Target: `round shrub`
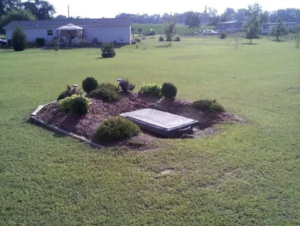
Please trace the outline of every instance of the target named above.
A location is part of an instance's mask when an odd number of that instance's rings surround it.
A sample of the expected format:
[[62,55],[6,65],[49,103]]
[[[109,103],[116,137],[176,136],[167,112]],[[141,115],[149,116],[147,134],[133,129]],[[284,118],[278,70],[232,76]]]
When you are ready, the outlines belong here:
[[102,88],[103,87],[109,89],[113,91],[118,91],[118,87],[115,85],[111,83],[103,83],[99,85],[98,88]]
[[88,103],[85,98],[81,97],[77,97],[79,98],[75,98],[72,102],[70,108],[70,112],[74,114],[83,115],[85,115],[88,111],[89,106]]
[[87,77],[84,81],[83,79],[82,86],[83,90],[87,93],[89,93],[97,88],[98,84],[97,80],[92,77]]
[[159,41],[164,41],[164,37],[162,36],[160,36],[159,39]]
[[99,127],[94,135],[94,139],[97,141],[103,142],[107,142],[116,141],[121,139],[128,138],[138,135],[141,131],[139,127],[134,123],[129,120],[119,116],[115,117],[112,117],[104,121]]
[[222,105],[220,104],[215,100],[209,100],[205,99],[207,100],[200,100],[193,102],[192,106],[197,109],[205,111],[209,111],[224,112],[224,109]]
[[176,36],[175,41],[180,41],[180,37],[178,36]]
[[118,93],[117,95],[116,91],[112,90],[102,86],[102,87],[97,88],[97,89],[92,91],[89,95],[91,97],[99,99],[103,101],[110,102],[112,102],[118,100],[119,98]]
[[156,97],[159,97],[161,92],[161,87],[159,85],[153,84],[143,84],[140,89],[139,92],[140,93]]
[[90,99],[80,95],[75,95],[77,94],[73,95],[69,97],[67,97],[59,101],[59,109],[62,110],[70,110],[71,108],[71,106],[74,100],[78,98],[82,98],[85,99],[85,100],[88,104],[88,106],[91,105],[91,101]]
[[176,86],[171,83],[164,83],[161,90],[162,96],[166,97],[167,98],[175,98],[177,94],[177,90]]
[[220,39],[226,39],[227,35],[227,33],[226,32],[222,32],[220,35]]

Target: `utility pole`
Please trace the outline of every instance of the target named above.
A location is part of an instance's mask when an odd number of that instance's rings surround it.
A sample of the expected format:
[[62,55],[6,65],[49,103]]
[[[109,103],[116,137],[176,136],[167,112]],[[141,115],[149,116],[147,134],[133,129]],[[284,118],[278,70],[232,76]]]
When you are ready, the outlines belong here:
[[70,18],[70,16],[69,5],[68,6],[68,18]]

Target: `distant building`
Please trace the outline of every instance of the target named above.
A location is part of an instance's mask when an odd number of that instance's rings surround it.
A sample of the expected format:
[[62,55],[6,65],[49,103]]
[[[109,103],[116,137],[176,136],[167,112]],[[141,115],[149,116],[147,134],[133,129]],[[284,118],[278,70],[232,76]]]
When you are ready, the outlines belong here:
[[[261,25],[261,34],[266,35],[271,33],[273,27],[274,27],[279,23],[265,23]],[[298,25],[298,23],[296,22],[283,22],[283,23],[288,29],[291,28],[292,28]]]
[[[79,35],[85,38],[87,43],[92,43],[95,38],[100,42],[116,42],[126,44],[131,44],[131,27],[132,23],[131,19],[64,19],[62,20],[42,20],[20,21],[13,21],[8,24],[4,27],[6,34],[7,40],[11,39],[13,31],[16,27],[20,27],[26,35],[27,41],[34,42],[38,38],[43,38],[47,41],[51,41],[59,36],[58,28],[70,24],[74,26],[78,26],[82,28],[82,33]],[[68,33],[66,36],[70,36]]]
[[236,33],[242,31],[243,22],[242,24],[242,22],[234,21],[230,21],[226,22],[219,22],[216,26],[216,31],[221,32],[232,33]]

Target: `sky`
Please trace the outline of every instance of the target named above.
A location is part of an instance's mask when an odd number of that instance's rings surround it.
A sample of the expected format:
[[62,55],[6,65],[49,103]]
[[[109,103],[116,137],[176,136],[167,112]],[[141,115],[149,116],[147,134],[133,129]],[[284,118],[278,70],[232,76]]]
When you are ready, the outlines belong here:
[[68,15],[68,4],[70,7],[70,16],[76,17],[78,16],[92,18],[113,18],[118,14],[122,13],[141,14],[147,14],[151,15],[154,14],[175,13],[182,13],[188,11],[193,11],[204,12],[205,6],[209,7],[216,8],[219,14],[223,13],[225,9],[229,7],[234,9],[247,8],[248,5],[257,2],[261,5],[263,10],[274,11],[278,9],[295,8],[300,8],[300,0],[248,0],[175,0],[150,0],[146,1],[142,0],[110,0],[106,1],[92,0],[48,0],[56,9],[56,15]]

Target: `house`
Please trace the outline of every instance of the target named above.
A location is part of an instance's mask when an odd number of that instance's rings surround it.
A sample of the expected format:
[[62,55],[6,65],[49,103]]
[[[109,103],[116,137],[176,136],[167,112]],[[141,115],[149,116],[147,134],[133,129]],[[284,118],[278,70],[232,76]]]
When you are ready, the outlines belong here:
[[8,24],[4,27],[6,34],[7,40],[11,39],[13,31],[15,27],[20,27],[26,35],[28,41],[32,42],[36,40],[36,38],[43,38],[47,41],[51,42],[53,39],[58,37],[60,32],[58,30],[60,27],[71,24],[82,28],[81,37],[85,38],[87,43],[92,43],[95,38],[101,43],[108,42],[115,42],[125,44],[131,44],[131,26],[132,22],[131,19],[63,19],[61,20],[43,20],[21,21],[13,21]]
[[[261,34],[266,35],[270,34],[272,30],[272,28],[276,26],[279,23],[263,23],[261,26],[261,32],[262,30]],[[296,22],[283,22],[284,25],[289,29],[294,27],[298,25],[298,23]]]
[[221,32],[232,33],[236,33],[241,31],[242,29],[243,24],[242,22],[234,21],[230,21],[226,22],[219,22],[216,27],[216,31]]

